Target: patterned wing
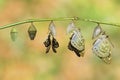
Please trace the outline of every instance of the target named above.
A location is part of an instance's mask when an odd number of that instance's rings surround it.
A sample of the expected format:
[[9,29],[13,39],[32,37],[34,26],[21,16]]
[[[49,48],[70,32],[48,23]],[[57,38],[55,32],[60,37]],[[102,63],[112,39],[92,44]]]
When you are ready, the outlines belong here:
[[74,51],[78,56],[78,51],[81,56],[84,56],[84,52],[83,52],[85,48],[84,40],[82,35],[80,31],[81,30],[75,30],[73,33],[72,38],[71,36],[71,41],[70,42],[73,48],[74,47],[75,48]]
[[111,59],[111,47],[109,42],[108,39],[104,37],[105,38],[100,38],[95,41],[93,45],[93,53],[96,55],[106,63],[110,63]]

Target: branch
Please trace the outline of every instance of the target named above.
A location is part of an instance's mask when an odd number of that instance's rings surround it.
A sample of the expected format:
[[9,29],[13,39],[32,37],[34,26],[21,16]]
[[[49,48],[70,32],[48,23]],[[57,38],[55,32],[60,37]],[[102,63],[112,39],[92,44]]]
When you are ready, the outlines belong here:
[[119,24],[115,24],[104,22],[102,22],[94,20],[88,19],[84,19],[77,17],[73,17],[69,18],[56,18],[42,19],[29,19],[24,21],[18,22],[13,23],[5,25],[0,27],[0,30],[3,29],[15,26],[27,23],[35,22],[39,22],[52,21],[61,21],[70,20],[74,20],[79,21],[77,20],[82,21],[89,22],[102,24],[115,26],[118,27],[120,27],[120,25]]

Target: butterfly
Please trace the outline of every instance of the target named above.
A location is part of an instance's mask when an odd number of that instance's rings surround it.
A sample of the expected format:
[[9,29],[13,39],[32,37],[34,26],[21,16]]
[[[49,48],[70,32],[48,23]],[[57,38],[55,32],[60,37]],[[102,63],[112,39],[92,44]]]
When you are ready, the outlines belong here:
[[82,56],[83,58],[84,54],[85,46],[85,41],[80,30],[81,29],[76,28],[73,22],[69,24],[67,30],[68,34],[70,31],[72,34],[70,38],[70,40],[68,44],[68,49],[75,52],[75,53],[78,57]]
[[[57,52],[56,49],[57,48],[59,47],[59,43],[58,42],[55,38],[56,33],[55,26],[53,22],[52,20],[49,26],[49,34],[47,38],[44,42],[44,44],[46,48],[46,52],[47,54],[52,46],[52,49],[55,54]],[[52,38],[51,39],[51,37],[52,37]]]
[[[111,58],[112,60],[111,53],[111,46],[112,44],[110,40],[109,39],[108,34],[107,36],[104,30],[103,32],[102,28],[100,32],[98,29],[100,29],[100,26],[97,26],[94,30],[93,36],[95,37],[93,38],[96,38],[93,44],[93,48],[92,49],[93,53],[106,63],[109,64],[111,63]],[[95,35],[97,31],[99,31],[98,35]]]

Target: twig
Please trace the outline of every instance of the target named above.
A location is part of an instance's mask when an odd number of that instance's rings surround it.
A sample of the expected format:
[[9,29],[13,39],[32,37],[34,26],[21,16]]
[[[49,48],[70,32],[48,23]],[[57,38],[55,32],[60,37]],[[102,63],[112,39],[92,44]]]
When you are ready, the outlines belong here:
[[84,19],[77,17],[73,17],[69,18],[55,18],[41,19],[29,19],[24,21],[18,22],[13,23],[5,25],[0,27],[0,30],[3,29],[15,26],[27,23],[35,22],[39,22],[52,21],[61,21],[70,20],[74,20],[79,21],[77,20],[82,21],[89,22],[102,24],[115,26],[118,27],[120,27],[120,25],[119,24],[115,24],[111,23],[103,22],[98,21],[89,19]]

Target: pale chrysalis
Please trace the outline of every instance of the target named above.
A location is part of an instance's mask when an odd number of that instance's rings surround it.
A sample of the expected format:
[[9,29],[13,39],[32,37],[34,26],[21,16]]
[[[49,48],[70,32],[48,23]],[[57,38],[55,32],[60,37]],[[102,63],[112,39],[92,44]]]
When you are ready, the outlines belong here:
[[12,41],[15,41],[17,38],[18,33],[16,29],[14,28],[12,28],[10,33]]
[[55,36],[56,34],[55,25],[53,21],[51,21],[51,23],[49,25],[49,30],[52,36]]
[[75,28],[75,26],[74,22],[72,22],[68,25],[67,30],[67,34],[72,32]]
[[93,39],[97,37],[102,33],[102,29],[100,25],[98,24],[94,29],[93,33],[92,38]]

